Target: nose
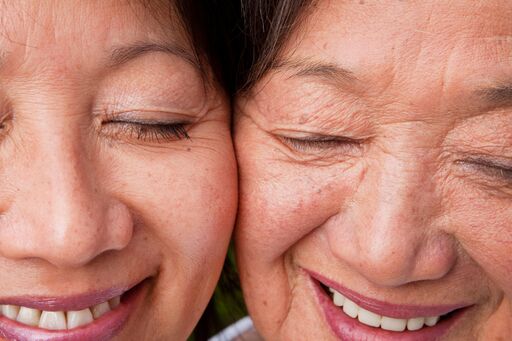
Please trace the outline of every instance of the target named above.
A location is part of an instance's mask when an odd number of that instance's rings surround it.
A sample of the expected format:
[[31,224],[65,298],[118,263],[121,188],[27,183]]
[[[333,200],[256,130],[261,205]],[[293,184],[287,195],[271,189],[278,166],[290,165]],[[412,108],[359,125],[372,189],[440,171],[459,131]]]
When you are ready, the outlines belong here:
[[456,257],[456,249],[451,236],[443,232],[442,211],[442,197],[436,185],[437,181],[432,164],[421,157],[402,159],[394,158],[387,155],[373,166],[368,166],[366,174],[348,205],[334,220],[327,230],[330,248],[334,255],[371,282],[377,285],[393,287],[416,281],[439,279],[446,275],[454,265]]
[[0,253],[5,257],[12,259],[41,259],[60,268],[71,268],[83,266],[107,251],[120,250],[126,247],[132,238],[133,224],[129,209],[123,203],[107,193],[104,189],[101,168],[92,153],[88,151],[78,133],[67,128],[60,131],[54,131],[34,139],[33,143],[18,150],[28,153],[13,158],[18,161],[7,167],[11,170],[10,178],[17,189],[14,193],[8,208],[0,218]]

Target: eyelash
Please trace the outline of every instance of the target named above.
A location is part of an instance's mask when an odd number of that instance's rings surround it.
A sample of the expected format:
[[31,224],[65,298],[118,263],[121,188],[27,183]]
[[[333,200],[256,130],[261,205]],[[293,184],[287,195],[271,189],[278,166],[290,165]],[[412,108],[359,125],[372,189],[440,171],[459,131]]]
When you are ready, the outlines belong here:
[[190,139],[190,137],[186,129],[187,124],[182,122],[171,123],[149,122],[126,121],[122,120],[111,120],[102,123],[102,125],[115,125],[119,126],[118,131],[114,132],[114,136],[126,137],[140,141],[154,143],[164,143],[177,140]]
[[335,137],[327,136],[323,137],[303,138],[294,138],[282,136],[282,140],[287,144],[298,151],[305,152],[320,151],[327,150],[335,148],[337,149],[342,148],[347,151],[353,151],[354,148],[361,148],[361,141],[353,139],[342,137]]

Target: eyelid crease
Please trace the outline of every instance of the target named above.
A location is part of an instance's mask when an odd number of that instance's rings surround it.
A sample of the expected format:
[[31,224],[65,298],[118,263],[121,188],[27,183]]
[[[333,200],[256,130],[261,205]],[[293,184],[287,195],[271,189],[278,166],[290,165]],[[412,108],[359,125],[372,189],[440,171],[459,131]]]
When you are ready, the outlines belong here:
[[204,115],[197,115],[197,113],[186,113],[178,111],[166,109],[156,108],[146,109],[124,109],[118,110],[114,108],[107,108],[99,112],[95,113],[94,116],[101,116],[109,118],[107,119],[121,118],[125,118],[128,120],[133,120],[137,119],[137,116],[143,115],[147,116],[152,115],[158,115],[158,119],[155,120],[161,120],[160,117],[163,116],[167,116],[175,118],[179,118],[188,121],[193,121],[198,120]]

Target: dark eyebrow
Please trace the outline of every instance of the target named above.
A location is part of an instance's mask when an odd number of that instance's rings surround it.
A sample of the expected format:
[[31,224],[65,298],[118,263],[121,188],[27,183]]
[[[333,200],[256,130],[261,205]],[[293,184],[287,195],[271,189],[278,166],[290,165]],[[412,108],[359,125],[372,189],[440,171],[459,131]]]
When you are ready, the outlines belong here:
[[487,104],[493,108],[508,107],[512,106],[512,82],[506,84],[502,84],[481,89],[476,91],[477,96]]
[[332,63],[307,60],[280,60],[273,64],[272,69],[278,70],[283,69],[292,72],[292,77],[310,77],[317,78],[325,82],[338,84],[342,85],[346,85],[350,83],[353,83],[358,80],[351,71]]
[[153,52],[161,52],[170,54],[182,58],[200,70],[201,70],[200,64],[198,58],[192,53],[174,43],[138,42],[125,46],[117,47],[113,49],[110,58],[110,67],[117,67],[145,54]]

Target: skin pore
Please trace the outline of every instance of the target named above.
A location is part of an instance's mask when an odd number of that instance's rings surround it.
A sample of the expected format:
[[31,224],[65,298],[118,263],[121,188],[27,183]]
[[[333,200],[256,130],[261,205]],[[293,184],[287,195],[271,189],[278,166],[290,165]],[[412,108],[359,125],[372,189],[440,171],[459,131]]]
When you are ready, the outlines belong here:
[[235,139],[240,171],[240,210],[236,238],[239,267],[245,299],[258,331],[268,340],[327,340],[334,339],[419,340],[404,332],[390,332],[329,315],[334,308],[326,286],[335,286],[386,310],[441,310],[444,305],[457,306],[456,312],[431,330],[449,325],[438,337],[444,340],[505,340],[511,332],[512,266],[512,83],[512,4],[508,1],[461,1],[449,4],[439,1],[340,1],[317,0],[284,47],[278,61],[255,86],[238,100]]
[[[52,301],[100,292],[123,292],[137,285],[136,303],[131,304],[128,319],[113,338],[119,340],[184,340],[189,335],[207,303],[220,273],[234,222],[237,195],[236,167],[230,134],[229,105],[225,95],[214,82],[207,67],[200,64],[180,21],[166,2],[112,1],[7,1],[0,4],[0,103],[2,123],[0,145],[0,304],[33,305],[32,301]],[[4,328],[5,316],[0,318],[0,335],[9,337]]]

